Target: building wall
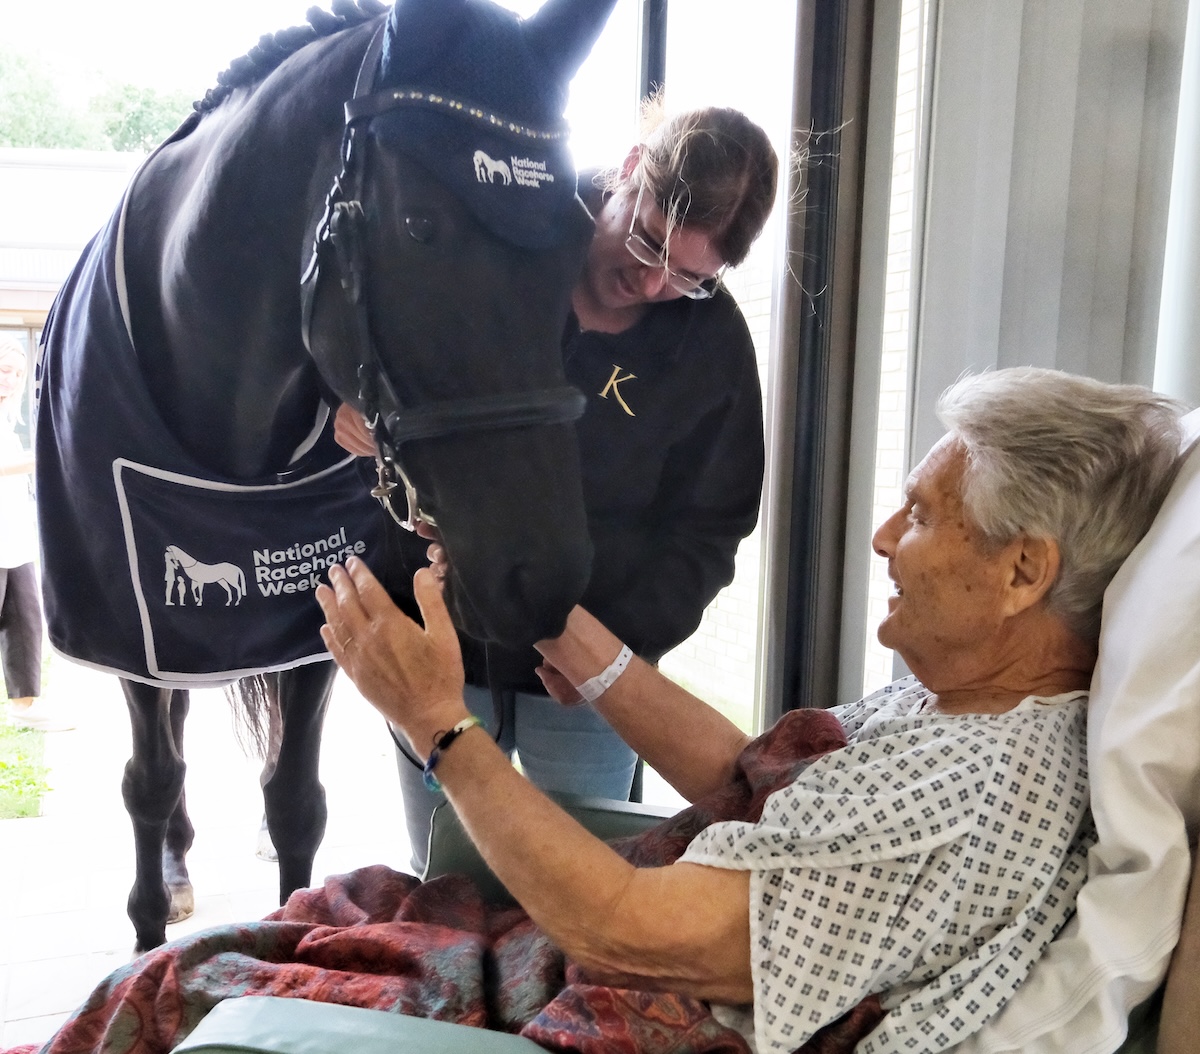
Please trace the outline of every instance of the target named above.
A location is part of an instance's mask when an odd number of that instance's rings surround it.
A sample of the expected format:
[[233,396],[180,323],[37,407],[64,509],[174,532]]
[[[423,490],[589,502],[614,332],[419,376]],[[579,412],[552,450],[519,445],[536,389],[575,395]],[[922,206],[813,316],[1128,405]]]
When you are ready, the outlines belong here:
[[142,155],[107,152],[0,148],[0,199],[7,203],[4,220],[0,228],[0,326],[40,328],[55,294],[89,239],[111,214]]

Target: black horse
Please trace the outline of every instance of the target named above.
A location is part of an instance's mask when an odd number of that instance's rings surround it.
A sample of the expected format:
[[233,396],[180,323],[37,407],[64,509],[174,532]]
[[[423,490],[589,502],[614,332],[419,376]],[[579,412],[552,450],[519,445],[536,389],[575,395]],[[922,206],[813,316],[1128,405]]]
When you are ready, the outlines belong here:
[[121,789],[134,826],[137,871],[128,906],[139,950],[164,942],[166,921],[190,914],[193,896],[184,859],[194,834],[185,809],[183,739],[189,685],[239,682],[283,716],[277,762],[264,771],[264,810],[279,862],[281,899],[308,883],[327,814],[318,772],[319,737],[335,671],[315,636],[321,616],[310,594],[328,564],[359,552],[402,594],[405,578],[358,466],[331,442],[330,409],[347,402],[376,422],[380,494],[407,493],[412,518],[435,521],[453,561],[451,607],[465,631],[513,645],[558,631],[586,582],[590,557],[572,428],[582,400],[564,382],[558,343],[592,226],[575,192],[562,115],[567,83],[599,32],[614,0],[552,0],[527,22],[483,0],[400,0],[390,12],[371,0],[335,0],[333,13],[309,10],[310,25],[263,37],[137,172],[116,215],[85,252],[51,312],[41,361],[37,452],[44,581],[51,640],[65,655],[120,674],[133,726],[133,751]]

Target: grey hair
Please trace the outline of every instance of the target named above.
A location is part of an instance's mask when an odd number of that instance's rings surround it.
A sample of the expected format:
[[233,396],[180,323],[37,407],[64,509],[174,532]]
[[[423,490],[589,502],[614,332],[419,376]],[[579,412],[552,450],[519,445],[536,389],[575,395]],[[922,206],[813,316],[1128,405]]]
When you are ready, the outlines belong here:
[[965,376],[941,395],[936,409],[940,420],[965,446],[967,460],[962,497],[964,508],[990,543],[1002,544],[1022,534],[1056,540],[1062,556],[1059,573],[1046,598],[1048,606],[1085,641],[1098,640],[1102,595],[1113,575],[1149,528],[1181,464],[1183,404],[1140,386],[1111,384],[1054,370],[1022,367]]

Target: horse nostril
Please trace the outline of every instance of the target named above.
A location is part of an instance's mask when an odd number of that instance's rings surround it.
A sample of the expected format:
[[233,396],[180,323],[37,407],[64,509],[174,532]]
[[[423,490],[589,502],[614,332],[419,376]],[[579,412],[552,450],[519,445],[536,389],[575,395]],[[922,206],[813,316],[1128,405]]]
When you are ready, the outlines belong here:
[[405,227],[410,237],[423,244],[432,240],[435,230],[433,221],[428,217],[408,216],[405,220]]

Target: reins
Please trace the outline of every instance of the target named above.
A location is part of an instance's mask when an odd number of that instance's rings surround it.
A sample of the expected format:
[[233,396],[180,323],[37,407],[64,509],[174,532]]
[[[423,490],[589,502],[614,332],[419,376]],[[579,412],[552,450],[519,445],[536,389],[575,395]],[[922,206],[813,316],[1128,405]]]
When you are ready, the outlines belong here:
[[[356,79],[353,98],[345,103],[345,124],[341,153],[341,168],[326,197],[324,212],[315,232],[312,257],[302,278],[302,322],[305,344],[310,348],[312,314],[322,255],[333,250],[342,288],[353,316],[352,333],[362,407],[376,444],[378,481],[372,492],[399,525],[414,531],[419,521],[437,527],[434,517],[422,506],[416,488],[399,455],[404,443],[463,433],[505,428],[571,423],[582,415],[586,401],[578,389],[569,386],[525,392],[483,395],[436,401],[420,407],[403,404],[371,337],[366,289],[366,216],[362,205],[363,167],[357,160],[360,124],[400,106],[430,107],[487,124],[489,130],[517,138],[557,138],[567,133],[540,131],[506,119],[474,105],[416,89],[399,88],[370,92],[381,53],[385,23],[381,23],[370,40]],[[403,489],[408,514],[401,518],[392,503],[396,489]]]

